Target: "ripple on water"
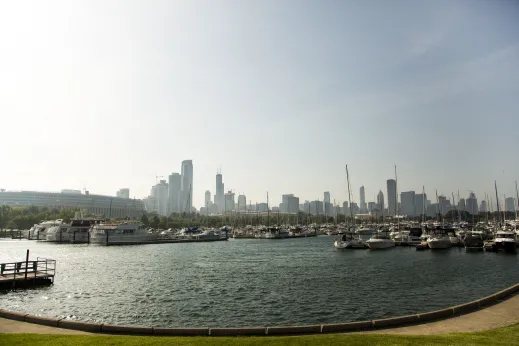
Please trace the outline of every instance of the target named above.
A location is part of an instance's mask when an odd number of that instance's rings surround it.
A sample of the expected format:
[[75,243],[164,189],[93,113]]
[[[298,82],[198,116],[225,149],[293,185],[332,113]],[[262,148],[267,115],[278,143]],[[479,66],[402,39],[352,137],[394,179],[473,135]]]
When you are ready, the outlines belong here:
[[149,325],[171,327],[201,326],[212,327],[295,325],[352,321],[389,317],[438,309],[476,299],[516,283],[519,272],[517,257],[490,253],[470,254],[454,249],[440,253],[434,251],[418,252],[408,248],[397,248],[386,251],[335,251],[329,237],[313,238],[266,242],[251,240],[238,240],[209,244],[169,244],[117,247],[62,245],[23,241],[0,245],[0,262],[22,257],[28,247],[32,256],[53,257],[59,262],[54,286],[29,290],[18,290],[0,293],[0,304],[3,308],[54,317],[106,323]]

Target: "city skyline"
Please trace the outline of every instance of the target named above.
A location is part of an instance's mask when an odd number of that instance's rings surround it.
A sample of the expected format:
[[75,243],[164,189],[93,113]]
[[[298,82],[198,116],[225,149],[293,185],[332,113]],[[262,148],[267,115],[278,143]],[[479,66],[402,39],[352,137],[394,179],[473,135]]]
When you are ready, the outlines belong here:
[[[0,189],[54,191],[65,189],[85,189],[97,194],[114,195],[119,188],[130,188],[130,197],[146,198],[158,175],[168,182],[171,172],[181,173],[179,164],[186,159],[193,161],[192,204],[203,207],[206,189],[215,194],[215,171],[221,169],[226,189],[245,194],[248,201],[264,202],[268,190],[272,206],[280,203],[283,194],[293,193],[300,201],[322,199],[324,190],[330,192],[332,202],[348,201],[344,164],[349,164],[353,202],[360,204],[360,186],[365,186],[365,202],[375,201],[379,190],[387,196],[387,179],[394,179],[394,164],[398,170],[398,199],[401,191],[421,192],[423,185],[430,200],[436,191],[447,197],[459,190],[464,199],[473,190],[480,201],[486,193],[494,197],[494,179],[501,195],[515,197],[514,181],[519,180],[519,165],[512,155],[517,145],[519,77],[519,37],[516,20],[519,16],[519,3],[502,1],[454,2],[375,1],[371,4],[335,1],[316,2],[270,1],[240,3],[236,1],[152,1],[140,4],[116,0],[110,3],[72,1],[6,2],[0,15],[0,35],[5,53],[0,58],[0,113],[4,117],[2,139],[16,148],[5,151],[0,172]],[[73,169],[75,160],[92,163],[87,169]],[[46,136],[59,135],[59,141],[46,140]]]

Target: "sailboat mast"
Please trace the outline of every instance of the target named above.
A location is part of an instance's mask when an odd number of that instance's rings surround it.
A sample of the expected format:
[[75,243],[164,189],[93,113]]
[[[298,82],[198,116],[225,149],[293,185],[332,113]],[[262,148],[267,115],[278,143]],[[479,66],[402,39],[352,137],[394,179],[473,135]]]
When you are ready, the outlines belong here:
[[442,213],[441,206],[439,202],[438,194],[437,193],[437,189],[436,191],[437,208],[439,215],[439,219],[440,223],[442,223],[443,225],[442,218]]
[[422,212],[423,214],[422,219],[422,223],[425,223],[426,219],[426,200],[424,186],[422,186],[422,205],[423,208]]
[[349,174],[348,169],[346,164],[347,186],[348,184],[348,198],[349,202],[350,216],[352,219],[353,222],[353,217],[351,201],[351,192],[350,187]]
[[[515,216],[516,222],[517,220],[517,210],[519,206],[519,194],[517,185],[517,181],[515,181],[516,195],[516,202],[514,207],[515,211]],[[517,226],[517,222],[515,223]]]
[[396,164],[394,165],[395,177],[395,195],[396,193],[395,200],[395,216],[397,219],[397,229],[399,229],[399,219],[398,215],[399,211],[398,204],[398,184],[397,175]]
[[[456,203],[455,202],[454,193],[452,193],[453,202],[455,209],[456,213],[459,214],[458,208]],[[455,219],[454,213],[452,217],[453,223]]]
[[269,202],[268,191],[267,194],[267,227],[269,227],[270,223],[269,224],[270,220],[270,213]]
[[[498,218],[500,217],[500,213],[499,200],[497,188],[497,184],[495,180],[495,188],[496,200],[497,206]],[[504,223],[504,220],[503,221]]]

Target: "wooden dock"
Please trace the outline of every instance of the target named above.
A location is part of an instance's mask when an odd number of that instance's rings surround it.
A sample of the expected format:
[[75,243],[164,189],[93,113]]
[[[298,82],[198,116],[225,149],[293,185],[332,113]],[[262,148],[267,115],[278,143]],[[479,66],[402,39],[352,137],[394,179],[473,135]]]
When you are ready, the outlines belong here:
[[0,263],[0,289],[26,288],[41,285],[48,285],[53,284],[55,275],[56,261],[51,259],[41,258],[38,257],[37,260],[6,263]]

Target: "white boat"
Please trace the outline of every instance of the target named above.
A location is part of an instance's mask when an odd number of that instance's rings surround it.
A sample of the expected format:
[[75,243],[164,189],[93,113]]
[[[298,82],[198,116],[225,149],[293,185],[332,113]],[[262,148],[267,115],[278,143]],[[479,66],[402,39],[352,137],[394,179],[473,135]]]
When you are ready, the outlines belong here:
[[158,238],[158,233],[147,229],[142,224],[138,223],[126,222],[128,223],[112,224],[99,223],[93,226],[90,231],[90,243],[104,245],[126,245],[141,244],[156,243]]
[[497,231],[494,241],[496,251],[501,251],[515,253],[517,246],[517,236],[515,231],[499,230],[501,231]]
[[35,240],[47,240],[46,235],[48,229],[54,226],[58,226],[62,224],[63,220],[62,219],[58,219],[58,220],[49,221],[45,221],[35,226],[33,231],[28,233],[28,239]]
[[70,242],[68,230],[70,226],[69,224],[63,223],[62,224],[53,226],[47,229],[46,234],[46,240],[50,242]]
[[390,248],[395,246],[395,241],[388,236],[387,231],[384,231],[380,232],[375,232],[370,239],[366,241],[366,243],[370,249],[383,249]]
[[428,247],[431,249],[444,249],[452,247],[452,243],[450,238],[448,235],[442,234],[435,234],[430,236],[427,240]]
[[354,233],[348,232],[349,233],[345,233],[339,234],[339,237],[334,243],[335,248],[340,249],[349,249],[347,248],[356,249],[363,249],[367,248],[367,246],[366,242],[362,239],[360,235],[354,235]]

